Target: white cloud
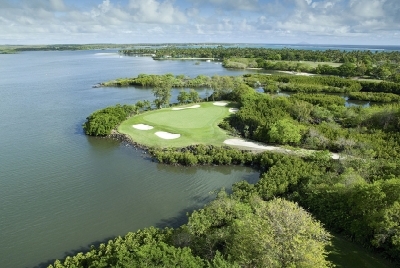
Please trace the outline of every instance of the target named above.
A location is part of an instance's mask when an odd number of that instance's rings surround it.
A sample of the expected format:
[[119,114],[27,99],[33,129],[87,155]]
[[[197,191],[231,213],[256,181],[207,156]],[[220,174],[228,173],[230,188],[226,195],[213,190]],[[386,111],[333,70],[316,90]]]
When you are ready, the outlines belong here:
[[134,12],[133,16],[136,21],[150,23],[180,24],[186,22],[186,16],[178,8],[173,6],[172,2],[168,1],[159,2],[155,0],[130,0],[129,6]]
[[246,19],[243,19],[239,24],[239,30],[243,32],[250,32],[254,30],[254,27],[252,25],[248,24]]
[[351,40],[367,43],[373,40],[380,42],[400,43],[400,0],[191,0],[187,1],[177,0],[97,0],[95,4],[88,4],[95,1],[81,2],[77,8],[71,1],[57,0],[0,0],[0,43],[9,43],[13,40],[30,42],[31,39],[52,42],[63,40],[70,42],[92,42],[98,40],[102,42],[146,42],[152,40],[153,42],[171,40],[178,42],[194,41],[199,42],[214,41],[229,42],[275,42],[304,40],[310,43],[314,40],[325,43]]
[[392,22],[394,27],[396,27],[398,31],[399,29],[399,25],[394,23],[400,23],[400,1],[398,0],[386,0],[382,7],[385,13],[385,16],[388,18],[389,22]]
[[149,33],[163,34],[164,32],[162,28],[158,26],[155,27],[148,30]]
[[97,8],[92,9],[91,14],[92,17],[97,17],[101,15],[105,14],[112,9],[112,5],[110,4],[110,0],[104,0],[102,3],[97,6]]
[[67,10],[67,9],[63,1],[64,0],[50,0],[49,2],[51,7],[52,7],[53,10],[58,11],[63,11]]
[[[260,5],[259,1],[258,0],[190,0],[191,3],[192,1],[195,5],[200,6],[212,6],[218,8],[229,10],[238,10],[253,11],[259,9]],[[263,1],[261,0],[260,0],[261,3]]]
[[202,34],[206,33],[202,30],[202,26],[198,24],[196,24],[196,28],[197,32],[196,30],[197,34]]
[[98,6],[99,9],[103,14],[108,12],[111,8],[110,0],[104,0],[101,5],[100,3]]
[[356,0],[350,0],[349,5],[353,14],[358,17],[371,18],[381,17],[385,14],[382,7],[385,0],[369,0],[366,4],[366,1]]

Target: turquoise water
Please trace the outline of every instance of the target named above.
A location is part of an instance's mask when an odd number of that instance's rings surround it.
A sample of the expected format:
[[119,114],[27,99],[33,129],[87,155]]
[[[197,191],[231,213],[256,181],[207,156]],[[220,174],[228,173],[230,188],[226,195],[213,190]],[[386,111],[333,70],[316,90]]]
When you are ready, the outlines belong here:
[[165,166],[155,163],[142,151],[113,140],[89,137],[83,134],[81,126],[87,116],[95,110],[111,105],[132,103],[144,99],[153,100],[151,90],[140,88],[91,88],[94,84],[119,77],[129,77],[144,73],[159,74],[170,73],[194,76],[199,74],[212,75],[238,75],[252,71],[233,71],[223,69],[221,65],[207,62],[196,65],[191,61],[154,61],[150,58],[130,57],[120,57],[115,50],[103,51],[26,52],[10,55],[0,55],[0,242],[0,267],[27,267],[42,266],[54,259],[85,249],[89,245],[148,226],[175,226],[185,221],[187,212],[202,206],[211,196],[210,192],[223,187],[229,188],[233,183],[245,179],[254,183],[258,178],[258,173],[251,169],[240,167],[207,167],[189,168]]

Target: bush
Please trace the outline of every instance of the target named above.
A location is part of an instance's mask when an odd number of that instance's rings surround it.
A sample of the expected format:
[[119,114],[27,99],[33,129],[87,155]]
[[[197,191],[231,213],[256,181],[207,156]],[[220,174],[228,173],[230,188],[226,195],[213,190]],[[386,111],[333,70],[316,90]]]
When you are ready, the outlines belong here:
[[118,124],[125,120],[132,112],[136,111],[136,107],[133,105],[124,105],[122,106],[118,104],[115,106],[109,107],[96,111],[86,118],[86,122],[82,125],[85,132],[85,134],[93,136],[105,136],[111,134],[111,131],[116,128]]

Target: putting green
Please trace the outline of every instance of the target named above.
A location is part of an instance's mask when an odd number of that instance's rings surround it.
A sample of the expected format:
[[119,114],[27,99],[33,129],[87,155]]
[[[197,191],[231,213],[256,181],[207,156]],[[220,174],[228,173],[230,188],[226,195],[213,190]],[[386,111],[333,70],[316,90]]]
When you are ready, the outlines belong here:
[[[172,110],[172,108],[165,108],[146,112],[132,117],[123,122],[118,128],[119,132],[129,135],[134,141],[147,146],[162,147],[182,147],[194,144],[205,144],[222,145],[223,141],[230,136],[223,130],[218,127],[218,123],[230,114],[228,106],[217,106],[209,102],[205,103],[201,103],[199,108],[191,108],[179,110]],[[167,132],[173,134],[180,134],[180,137],[175,139],[164,139],[156,135],[155,132]],[[143,124],[155,127],[150,130],[139,130],[132,126],[138,124]],[[193,106],[191,104],[186,106],[180,106],[181,108]]]

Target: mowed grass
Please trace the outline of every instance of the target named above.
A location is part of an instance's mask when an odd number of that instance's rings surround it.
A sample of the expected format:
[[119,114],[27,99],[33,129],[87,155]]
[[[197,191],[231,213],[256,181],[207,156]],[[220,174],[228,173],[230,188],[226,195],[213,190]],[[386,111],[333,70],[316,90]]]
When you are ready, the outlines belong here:
[[397,267],[394,263],[388,262],[390,261],[384,259],[376,253],[373,253],[357,244],[351,242],[336,234],[334,234],[332,238],[332,246],[328,248],[330,252],[328,255],[327,259],[336,265],[335,267],[340,268],[392,268]]
[[[172,108],[166,108],[149,111],[139,115],[134,116],[126,120],[118,127],[118,131],[128,135],[136,142],[143,145],[155,147],[183,147],[195,144],[201,144],[222,145],[223,141],[230,137],[225,131],[217,126],[224,118],[230,115],[229,106],[216,106],[211,102],[199,103],[200,108],[195,108],[179,110],[172,110]],[[178,138],[169,140],[158,137],[155,133],[159,131],[182,135]],[[132,126],[138,124],[143,124],[155,127],[150,130],[138,130]],[[194,106],[193,105],[179,106],[180,108]]]

